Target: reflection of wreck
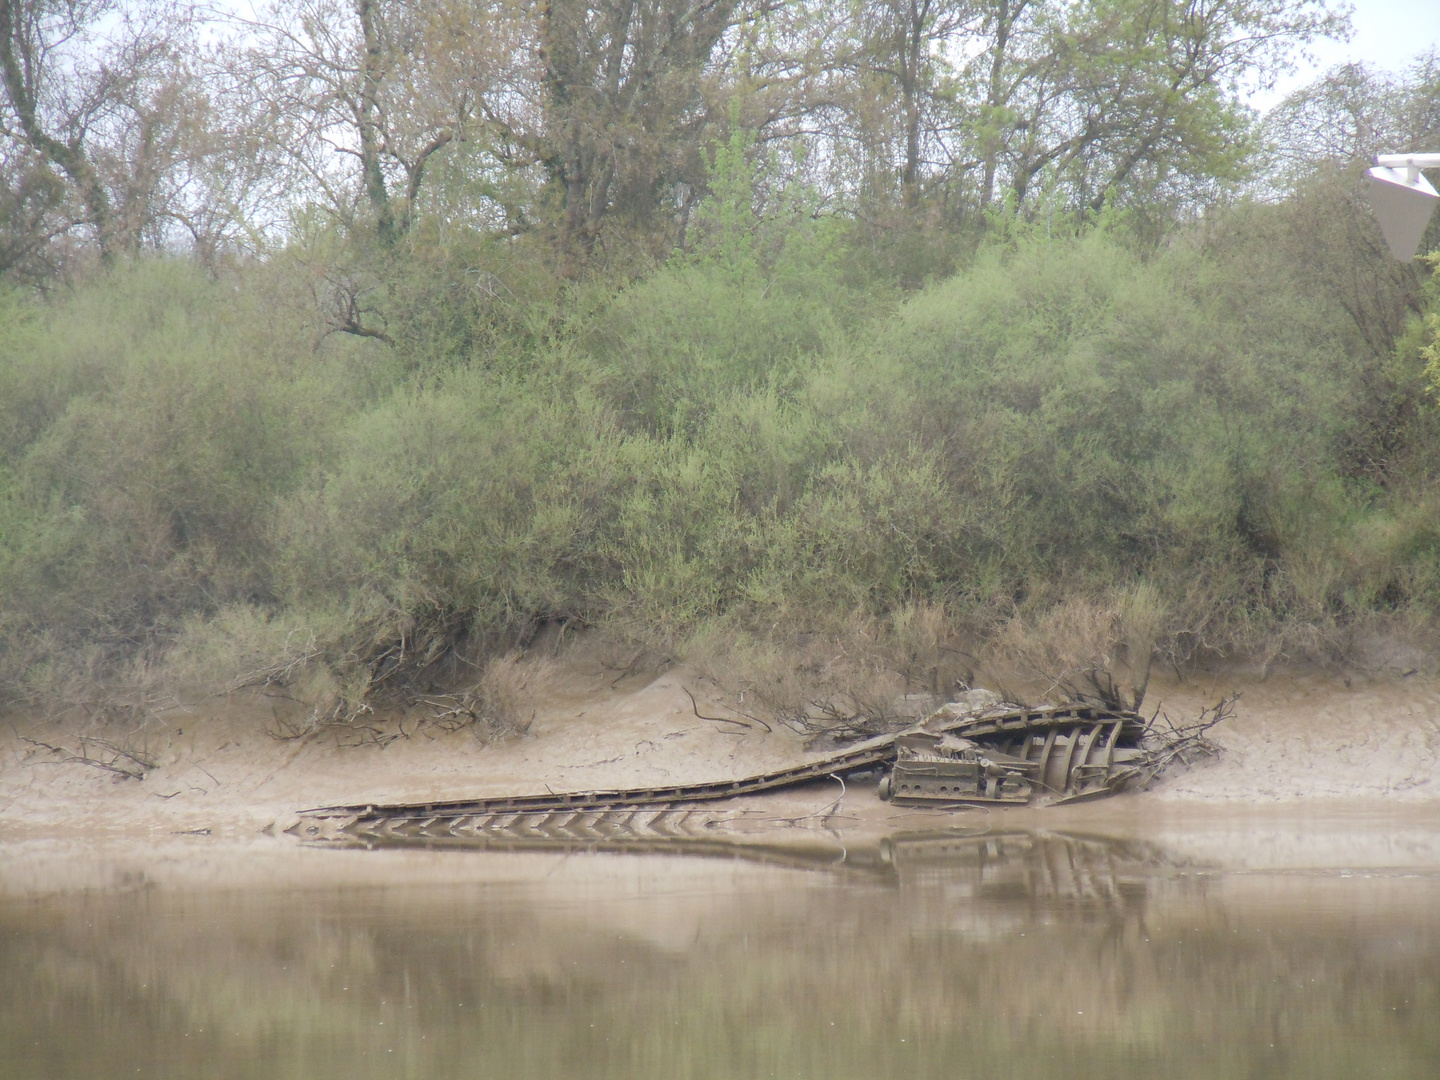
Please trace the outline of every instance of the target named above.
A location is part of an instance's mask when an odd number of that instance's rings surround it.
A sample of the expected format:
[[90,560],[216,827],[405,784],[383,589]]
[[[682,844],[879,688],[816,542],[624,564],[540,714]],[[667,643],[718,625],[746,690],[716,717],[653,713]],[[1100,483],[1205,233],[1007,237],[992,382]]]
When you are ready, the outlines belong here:
[[941,886],[951,899],[961,894],[978,903],[1012,904],[1019,901],[1043,906],[1090,910],[1129,908],[1144,901],[1152,882],[1174,875],[1178,864],[1158,848],[1144,842],[1100,836],[1043,831],[1003,829],[976,834],[910,833],[889,836],[880,841],[881,862],[892,868],[897,883],[916,887]]
[[417,831],[353,832],[325,840],[326,845],[372,850],[419,849],[431,851],[549,854],[590,853],[718,859],[800,871],[816,871],[918,890],[939,889],[950,901],[963,897],[976,905],[1025,903],[1037,908],[1092,912],[1128,910],[1143,902],[1155,882],[1173,879],[1182,867],[1163,851],[1143,841],[1042,830],[1014,829],[943,829],[899,832],[839,842],[834,835],[817,828],[758,829],[758,825],[775,823],[762,811],[695,810],[633,816],[599,812],[536,824],[525,816],[511,816],[440,836]]
[[1192,748],[1207,749],[1202,733],[1225,713],[1222,706],[1198,725],[1160,735],[1137,714],[1086,704],[1019,707],[973,698],[947,705],[905,732],[877,737],[787,768],[730,780],[642,788],[495,796],[414,804],[333,806],[304,811],[293,831],[306,838],[479,837],[494,829],[584,830],[599,822],[657,822],[693,812],[695,804],[892,767],[881,781],[880,796],[911,805],[1022,804],[1034,801],[1065,802],[1108,794],[1145,779]]

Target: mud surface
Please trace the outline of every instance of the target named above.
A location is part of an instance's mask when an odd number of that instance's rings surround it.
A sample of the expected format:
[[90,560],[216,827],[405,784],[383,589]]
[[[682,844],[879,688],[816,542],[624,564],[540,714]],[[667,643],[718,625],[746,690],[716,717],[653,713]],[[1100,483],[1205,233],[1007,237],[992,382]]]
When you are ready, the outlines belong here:
[[[424,801],[494,794],[684,783],[738,777],[788,765],[806,753],[803,738],[781,726],[772,731],[700,718],[690,694],[706,716],[731,715],[709,700],[704,680],[685,668],[622,676],[581,656],[554,667],[526,735],[488,746],[467,731],[447,732],[414,716],[385,728],[391,739],[384,744],[365,728],[333,730],[302,740],[281,740],[284,701],[257,695],[216,698],[177,705],[128,730],[124,724],[54,726],[13,715],[0,722],[0,838],[111,833],[154,836],[185,833],[237,839],[289,828],[300,808],[338,803]],[[1154,687],[1146,706],[1186,719],[1227,693],[1242,692],[1236,716],[1213,734],[1227,750],[1222,758],[1163,781],[1149,792],[1108,801],[1101,809],[1068,809],[1066,819],[1136,815],[1155,820],[1290,806],[1321,814],[1323,804],[1345,805],[1355,812],[1422,810],[1440,802],[1440,680],[1422,675],[1367,680],[1319,671],[1251,672],[1236,669]],[[771,795],[759,805],[786,819],[804,816],[832,803],[840,791],[832,787]],[[866,784],[847,791],[842,811],[883,828],[917,816],[877,802]],[[154,766],[138,781],[75,758],[82,755],[140,772],[105,746],[127,749]]]

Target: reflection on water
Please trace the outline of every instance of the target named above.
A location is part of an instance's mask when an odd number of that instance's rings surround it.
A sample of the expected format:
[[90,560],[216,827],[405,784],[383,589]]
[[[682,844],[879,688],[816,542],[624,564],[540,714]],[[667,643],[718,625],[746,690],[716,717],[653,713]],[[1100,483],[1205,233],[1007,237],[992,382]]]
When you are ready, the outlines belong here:
[[[393,864],[393,885],[275,890],[147,887],[0,901],[0,1080],[64,1077],[368,1078],[373,1077],[1082,1077],[1435,1077],[1440,1059],[1440,876],[1228,875],[1182,864],[1151,845],[1096,836],[1005,832],[894,835],[871,845],[703,843],[677,859],[638,851],[542,850],[523,840],[478,852],[388,850],[360,856]],[[448,884],[434,872],[437,859],[465,870]],[[317,850],[303,857],[320,861],[345,857]]]
[[734,828],[748,820],[730,818],[718,822],[731,828],[716,831],[703,822],[698,829],[664,836],[602,835],[587,837],[546,834],[524,829],[494,831],[477,837],[361,837],[311,843],[306,846],[332,849],[491,852],[532,852],[688,856],[734,860],[777,867],[826,870],[891,882],[939,873],[973,878],[982,892],[1009,891],[1011,899],[1114,892],[1123,877],[1144,892],[1146,880],[1173,863],[1159,848],[1140,842],[1037,830],[941,829],[896,833],[858,844],[844,842],[840,834],[800,828],[769,837]]

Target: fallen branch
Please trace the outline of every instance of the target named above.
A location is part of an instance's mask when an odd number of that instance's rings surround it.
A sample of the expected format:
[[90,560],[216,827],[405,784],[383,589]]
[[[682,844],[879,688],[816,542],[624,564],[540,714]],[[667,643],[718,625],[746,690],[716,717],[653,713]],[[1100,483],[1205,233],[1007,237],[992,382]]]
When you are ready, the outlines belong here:
[[[105,740],[87,736],[80,737],[78,754],[69,748],[21,736],[21,741],[60,756],[60,761],[34,763],[59,765],[70,764],[80,764],[99,769],[125,779],[143,780],[147,771],[156,768],[156,764],[125,748],[117,746]],[[109,761],[89,756],[89,747],[97,746],[110,753]],[[122,759],[129,762],[129,766],[122,763]]]
[[746,714],[742,714],[748,719],[742,720],[713,716],[707,716],[698,712],[698,704],[693,694],[686,687],[682,686],[682,691],[686,693],[692,704],[692,710],[699,719],[715,722],[728,723],[739,727],[748,728],[758,725],[768,733],[773,731],[769,724],[759,718]]
[[[1176,762],[1187,766],[1199,758],[1218,756],[1224,748],[1207,737],[1214,727],[1234,716],[1234,707],[1240,696],[1238,692],[1221,699],[1214,705],[1203,708],[1195,722],[1177,726],[1167,715],[1157,711],[1147,724],[1142,742],[1153,744],[1141,773],[1143,777],[1141,786],[1146,786]],[[1159,731],[1157,721],[1163,718],[1166,730]]]

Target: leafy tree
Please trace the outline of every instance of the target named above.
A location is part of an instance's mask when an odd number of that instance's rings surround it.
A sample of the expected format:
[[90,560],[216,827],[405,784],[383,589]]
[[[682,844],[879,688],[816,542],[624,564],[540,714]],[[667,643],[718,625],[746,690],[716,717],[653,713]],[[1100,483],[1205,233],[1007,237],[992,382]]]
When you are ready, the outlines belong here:
[[25,148],[11,147],[0,161],[0,278],[42,282],[59,270],[53,244],[72,224],[64,211],[66,192],[64,183],[44,161]]
[[[825,56],[812,59],[788,81],[791,103],[774,114],[789,118],[792,133],[822,143],[815,157],[844,162],[850,142],[890,157],[902,200],[913,209],[922,188],[949,189],[952,213],[982,210],[1005,198],[1022,208],[1037,202],[1040,189],[1058,192],[1072,208],[1095,211],[1113,199],[1131,203],[1192,201],[1243,175],[1251,145],[1251,118],[1241,93],[1286,71],[1296,48],[1321,35],[1343,32],[1345,23],[1318,0],[1292,4],[1289,0],[1079,0],[865,0],[848,22],[825,21],[823,3],[794,18],[779,47],[790,48],[806,27],[826,35]],[[785,64],[775,58],[767,69],[772,83]]]
[[986,0],[981,32],[983,46],[969,66],[966,102],[978,113],[973,152],[983,172],[979,190],[982,207],[994,198],[1001,182],[1022,203],[1044,173],[1050,172],[1075,205],[1098,209],[1110,198],[1191,197],[1216,180],[1235,179],[1242,165],[1249,117],[1237,94],[1244,86],[1264,83],[1286,68],[1294,49],[1319,35],[1339,32],[1344,25],[1320,3],[1289,3],[1278,0],[1087,0],[1073,5],[1044,0]]
[[[93,228],[101,252],[107,252],[113,243],[114,225],[111,195],[98,171],[87,146],[87,134],[99,116],[116,102],[118,82],[142,76],[135,66],[118,79],[107,71],[90,67],[68,73],[67,45],[84,45],[100,21],[115,12],[108,0],[3,0],[0,4],[0,79],[4,92],[3,135],[27,149],[42,166],[56,171],[73,189],[83,210],[83,220]],[[140,50],[148,60],[153,47]]]

